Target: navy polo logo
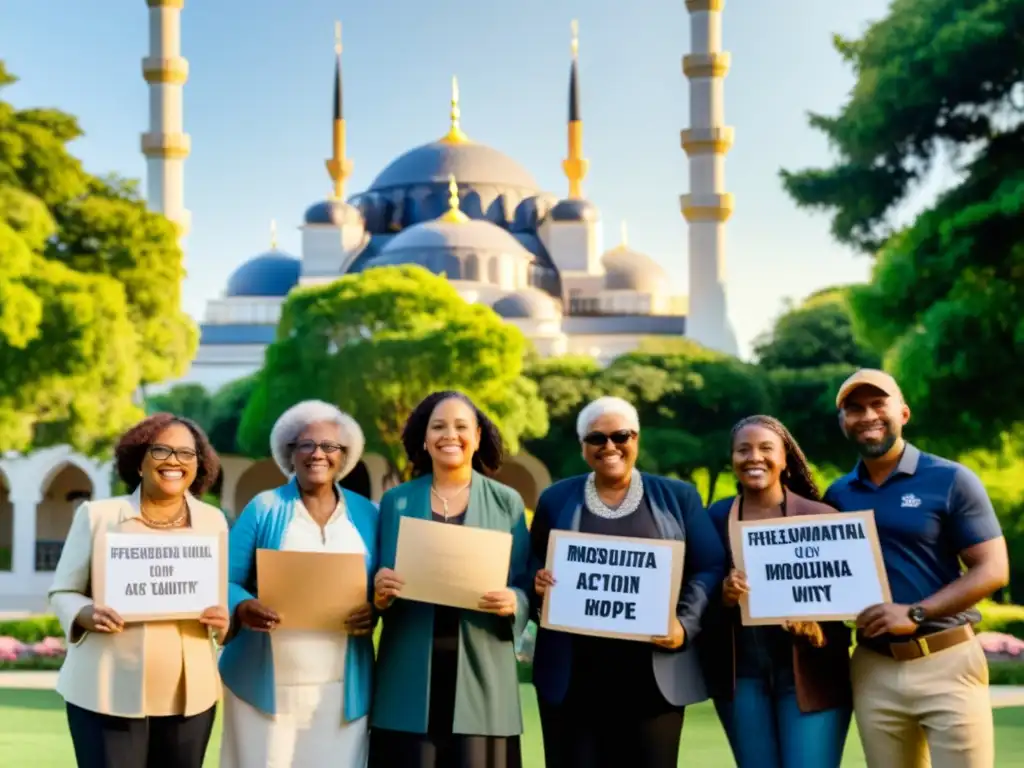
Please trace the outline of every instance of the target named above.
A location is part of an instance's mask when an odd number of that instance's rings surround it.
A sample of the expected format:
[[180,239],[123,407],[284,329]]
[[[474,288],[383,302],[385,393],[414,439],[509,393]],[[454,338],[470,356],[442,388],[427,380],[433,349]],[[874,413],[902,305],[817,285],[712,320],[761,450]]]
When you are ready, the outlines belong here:
[[902,496],[901,504],[901,508],[917,508],[921,506],[922,500],[913,493],[909,493]]

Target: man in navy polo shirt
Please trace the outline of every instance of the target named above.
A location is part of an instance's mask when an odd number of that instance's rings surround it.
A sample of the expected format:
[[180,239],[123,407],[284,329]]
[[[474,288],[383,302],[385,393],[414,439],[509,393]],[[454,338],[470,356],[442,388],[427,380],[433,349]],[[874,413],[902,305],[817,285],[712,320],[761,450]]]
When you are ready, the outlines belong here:
[[855,469],[829,487],[824,500],[842,512],[873,509],[893,602],[869,607],[856,619],[858,640],[851,667],[856,719],[869,768],[915,768],[931,764],[937,768],[991,768],[994,764],[993,728],[986,659],[971,625],[981,619],[975,605],[1009,582],[1007,547],[991,503],[977,476],[960,464],[918,450],[901,436],[911,414],[894,379],[880,370],[866,369],[856,372],[841,386],[836,399],[842,431],[862,455]]

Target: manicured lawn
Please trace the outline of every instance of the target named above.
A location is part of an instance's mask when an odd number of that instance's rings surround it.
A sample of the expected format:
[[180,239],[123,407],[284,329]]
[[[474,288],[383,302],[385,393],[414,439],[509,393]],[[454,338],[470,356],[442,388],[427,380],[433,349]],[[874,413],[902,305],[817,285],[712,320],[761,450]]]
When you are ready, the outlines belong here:
[[[0,753],[2,766],[42,768],[67,768],[74,765],[74,757],[64,718],[63,702],[57,694],[51,691],[0,689]],[[705,704],[688,709],[683,733],[680,766],[726,767],[734,764],[711,705]],[[1024,708],[996,709],[997,767],[1002,768],[1024,768]],[[525,766],[529,768],[542,767],[542,752],[536,704],[531,686],[522,686],[526,734],[524,740]],[[859,767],[865,765],[855,732],[851,731],[844,767]],[[216,768],[220,729],[218,721],[206,765]]]

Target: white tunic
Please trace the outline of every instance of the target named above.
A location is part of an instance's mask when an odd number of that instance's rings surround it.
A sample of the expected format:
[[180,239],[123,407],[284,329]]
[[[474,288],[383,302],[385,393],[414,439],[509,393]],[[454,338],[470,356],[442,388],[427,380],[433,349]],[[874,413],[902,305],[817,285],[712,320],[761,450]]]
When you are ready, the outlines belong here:
[[[327,755],[331,764],[348,768],[365,768],[368,754],[368,725],[366,716],[347,724],[343,717],[344,685],[344,664],[348,635],[296,630],[276,630],[271,636],[275,681],[276,715],[266,715],[224,689],[224,726],[220,759],[221,768],[310,768],[323,765]],[[350,521],[342,501],[322,531],[301,502],[297,502],[294,515],[283,535],[281,550],[365,554],[366,550],[359,532]]]

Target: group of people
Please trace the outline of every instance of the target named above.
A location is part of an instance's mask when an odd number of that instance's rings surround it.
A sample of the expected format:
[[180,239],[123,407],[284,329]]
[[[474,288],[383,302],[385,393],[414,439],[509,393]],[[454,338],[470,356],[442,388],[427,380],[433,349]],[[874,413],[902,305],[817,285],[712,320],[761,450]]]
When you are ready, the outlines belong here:
[[[289,481],[252,499],[229,529],[227,606],[211,606],[196,620],[131,623],[92,599],[90,577],[94,537],[100,531],[225,531],[225,515],[199,500],[218,475],[218,459],[202,431],[189,420],[168,414],[153,415],[123,436],[116,450],[116,470],[132,495],[84,503],[77,511],[49,594],[67,636],[69,653],[58,680],[80,768],[200,768],[220,698],[223,702],[222,768],[333,766],[350,768],[520,768],[522,723],[515,646],[531,618],[539,623],[544,600],[557,579],[544,567],[551,531],[686,541],[682,583],[669,632],[645,642],[538,629],[533,664],[546,765],[553,768],[669,768],[677,765],[686,706],[712,698],[739,768],[837,768],[854,712],[869,767],[993,768],[994,752],[985,657],[971,627],[979,618],[973,606],[1008,582],[1007,550],[992,506],[977,477],[960,464],[920,451],[902,438],[910,412],[895,381],[882,371],[860,370],[843,384],[836,396],[840,427],[861,455],[856,467],[821,495],[801,450],[785,427],[771,416],[754,415],[734,425],[730,447],[738,493],[706,508],[693,485],[636,469],[641,428],[635,408],[619,398],[603,397],[581,409],[576,428],[589,473],[556,482],[542,493],[530,525],[519,493],[493,479],[503,463],[503,443],[496,426],[464,394],[432,393],[410,414],[402,439],[413,479],[386,491],[378,505],[338,484],[363,454],[364,435],[354,418],[319,400],[300,403],[283,414],[272,429],[270,451]],[[738,604],[751,587],[732,561],[729,522],[872,510],[894,602],[866,607],[854,630],[842,623],[791,621],[781,626],[743,626]],[[510,533],[511,561],[506,588],[482,594],[473,611],[403,599],[403,574],[395,568],[399,525],[403,516]],[[345,633],[291,630],[259,599],[257,549],[359,554],[366,560],[367,602],[345,618]],[[330,590],[330,583],[308,583],[303,590]]]

